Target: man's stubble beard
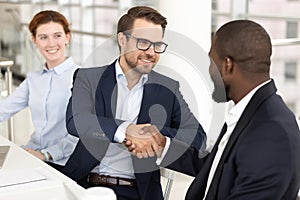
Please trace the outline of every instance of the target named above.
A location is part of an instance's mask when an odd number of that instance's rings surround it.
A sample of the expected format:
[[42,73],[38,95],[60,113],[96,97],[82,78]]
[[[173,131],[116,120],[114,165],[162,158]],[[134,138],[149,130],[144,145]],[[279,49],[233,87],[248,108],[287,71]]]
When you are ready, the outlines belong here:
[[[128,56],[124,55],[125,61],[130,68],[130,69],[135,71],[136,72],[142,74],[149,74],[152,70],[155,67],[156,63],[152,64],[152,66],[150,67],[146,67],[144,66],[140,67],[135,63],[131,62],[127,57]],[[147,56],[147,59],[149,59],[152,57]],[[142,69],[146,69],[146,71],[144,70]],[[139,56],[138,59],[140,59]]]
[[226,102],[230,100],[228,97],[229,86],[222,86],[216,85],[214,82],[214,90],[212,94],[212,97],[214,101],[218,103],[222,103]]

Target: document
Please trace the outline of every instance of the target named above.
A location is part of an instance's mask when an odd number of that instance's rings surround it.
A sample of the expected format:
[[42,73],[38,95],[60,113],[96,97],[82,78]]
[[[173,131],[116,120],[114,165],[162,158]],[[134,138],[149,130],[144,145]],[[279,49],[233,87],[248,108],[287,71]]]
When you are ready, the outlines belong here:
[[47,178],[36,170],[30,169],[23,169],[19,170],[10,170],[0,171],[0,187],[7,187],[9,186],[22,184],[40,181],[46,180]]
[[3,165],[7,155],[10,148],[10,146],[8,145],[1,145],[0,148],[0,169],[1,169]]

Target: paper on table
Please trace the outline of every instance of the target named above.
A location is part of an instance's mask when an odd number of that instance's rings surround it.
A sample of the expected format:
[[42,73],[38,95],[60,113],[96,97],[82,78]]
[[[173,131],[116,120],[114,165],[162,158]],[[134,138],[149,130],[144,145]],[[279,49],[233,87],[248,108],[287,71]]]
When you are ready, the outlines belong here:
[[41,174],[37,171],[30,169],[23,169],[21,170],[12,170],[0,171],[0,187],[5,187],[15,185],[22,184],[39,181],[45,180],[47,179],[46,176],[45,176]]
[[2,164],[3,165],[7,155],[10,148],[10,146],[8,145],[0,145],[0,168],[2,168]]

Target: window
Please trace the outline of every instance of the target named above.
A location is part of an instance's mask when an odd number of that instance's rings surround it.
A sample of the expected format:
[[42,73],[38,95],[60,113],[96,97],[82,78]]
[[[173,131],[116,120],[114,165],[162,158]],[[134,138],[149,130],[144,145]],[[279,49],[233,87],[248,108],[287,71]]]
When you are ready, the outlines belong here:
[[297,38],[298,36],[298,22],[294,21],[287,21],[286,36],[286,38]]
[[296,81],[297,77],[297,62],[286,62],[285,65],[285,80],[290,81]]

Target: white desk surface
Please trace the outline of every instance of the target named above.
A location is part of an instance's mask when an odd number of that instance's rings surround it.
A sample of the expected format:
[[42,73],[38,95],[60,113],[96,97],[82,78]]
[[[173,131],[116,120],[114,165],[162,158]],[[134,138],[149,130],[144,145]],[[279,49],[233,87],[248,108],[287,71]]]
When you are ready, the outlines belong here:
[[[19,181],[23,183],[13,185],[0,187],[0,200],[18,200],[22,199],[39,200],[71,200],[82,199],[86,190],[77,184],[77,183],[40,160],[0,135],[0,145],[9,145],[11,146],[0,172],[0,185],[9,182]],[[44,181],[39,179],[44,176]],[[28,183],[24,183],[26,178]],[[36,179],[36,181],[32,180]]]

